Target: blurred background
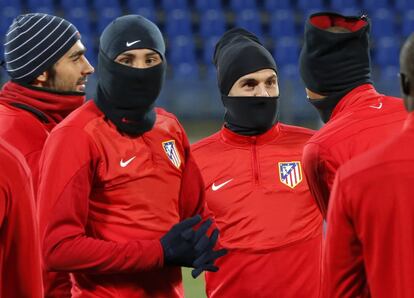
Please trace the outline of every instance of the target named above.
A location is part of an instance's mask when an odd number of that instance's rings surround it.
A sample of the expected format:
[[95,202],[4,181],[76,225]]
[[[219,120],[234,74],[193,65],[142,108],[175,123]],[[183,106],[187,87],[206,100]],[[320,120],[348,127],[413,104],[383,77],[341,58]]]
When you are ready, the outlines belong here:
[[[398,76],[398,60],[400,47],[405,38],[414,30],[414,0],[87,0],[0,0],[0,34],[3,38],[14,17],[21,13],[34,12],[42,12],[61,16],[75,24],[81,33],[83,42],[88,49],[87,56],[91,63],[96,67],[99,36],[105,26],[118,16],[131,13],[143,15],[156,23],[163,33],[167,44],[168,73],[166,83],[158,101],[159,105],[176,114],[183,123],[190,137],[193,142],[218,130],[222,124],[223,110],[216,83],[216,73],[211,61],[215,43],[226,30],[236,26],[244,27],[258,35],[264,44],[274,56],[279,67],[280,107],[280,118],[283,122],[317,129],[321,124],[315,111],[307,102],[303,84],[299,78],[297,61],[302,42],[304,22],[309,14],[319,11],[333,11],[348,15],[356,15],[367,14],[372,20],[371,39],[371,49],[374,81],[378,91],[392,95],[399,95]],[[187,297],[202,297],[202,281],[187,284]],[[89,80],[87,88],[88,98],[93,98],[96,84],[95,74]],[[0,74],[0,85],[9,78],[2,68]],[[0,56],[3,57],[3,47],[0,47]]]

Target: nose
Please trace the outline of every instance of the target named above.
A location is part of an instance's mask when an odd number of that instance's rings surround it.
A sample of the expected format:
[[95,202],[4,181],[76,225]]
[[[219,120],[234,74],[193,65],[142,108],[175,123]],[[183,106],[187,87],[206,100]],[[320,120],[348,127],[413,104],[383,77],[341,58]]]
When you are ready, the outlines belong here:
[[259,84],[256,89],[257,89],[255,96],[259,96],[268,97],[270,96],[267,89],[266,88],[264,84]]
[[94,73],[94,68],[85,57],[85,62],[84,69],[82,73],[84,74],[82,75],[89,75],[93,73]]

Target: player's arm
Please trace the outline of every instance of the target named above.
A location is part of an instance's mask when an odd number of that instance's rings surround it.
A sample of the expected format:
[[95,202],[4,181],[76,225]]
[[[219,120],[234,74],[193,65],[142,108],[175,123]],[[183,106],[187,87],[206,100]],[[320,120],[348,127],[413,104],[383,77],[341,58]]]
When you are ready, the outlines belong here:
[[73,272],[80,271],[94,273],[128,272],[148,270],[158,268],[163,265],[163,251],[159,240],[140,240],[121,243],[102,240],[90,237],[86,233],[88,216],[89,196],[96,172],[98,168],[98,151],[85,132],[78,128],[65,127],[53,132],[46,143],[41,159],[41,172],[39,190],[39,214],[41,238],[44,261],[47,268],[52,271],[66,271]]
[[324,293],[323,297],[361,297],[366,289],[366,285],[362,255],[362,247],[358,238],[348,211],[347,204],[351,192],[346,188],[341,180],[341,173],[339,170],[334,184],[329,208],[328,209],[328,219],[324,266],[324,279],[323,289]]
[[337,167],[336,164],[332,159],[329,153],[324,150],[318,144],[312,143],[308,143],[304,148],[302,159],[304,172],[311,192],[324,218],[326,218],[330,194],[334,180]]

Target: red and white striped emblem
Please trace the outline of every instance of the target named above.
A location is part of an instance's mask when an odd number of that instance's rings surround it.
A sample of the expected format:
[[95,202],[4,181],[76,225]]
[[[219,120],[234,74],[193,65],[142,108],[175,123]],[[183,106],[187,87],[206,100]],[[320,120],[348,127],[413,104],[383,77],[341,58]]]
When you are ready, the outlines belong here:
[[175,142],[175,140],[170,140],[162,142],[162,145],[165,152],[170,161],[172,162],[175,167],[180,168],[181,162],[180,156],[176,149]]
[[278,163],[279,167],[279,177],[281,182],[291,188],[295,188],[302,180],[302,174],[301,163],[298,161],[293,161],[289,162],[280,162]]

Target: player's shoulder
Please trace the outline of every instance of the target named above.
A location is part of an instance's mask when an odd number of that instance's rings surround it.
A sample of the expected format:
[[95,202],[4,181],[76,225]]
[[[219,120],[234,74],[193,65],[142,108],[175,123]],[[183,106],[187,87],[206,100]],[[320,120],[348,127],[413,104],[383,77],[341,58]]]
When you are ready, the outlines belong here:
[[72,127],[83,128],[89,124],[90,122],[95,120],[99,118],[103,118],[104,116],[102,111],[98,108],[93,100],[89,100],[70,114],[60,123],[59,123],[55,129],[56,130],[67,127]]
[[286,124],[284,123],[279,123],[279,125],[281,132],[286,133],[284,134],[294,135],[298,137],[301,137],[309,139],[311,137],[315,134],[315,130],[314,130],[304,127]]
[[204,151],[210,151],[221,145],[218,144],[220,139],[220,131],[219,131],[215,133],[198,141],[191,145],[191,149],[193,153],[197,154]]
[[156,115],[156,121],[155,126],[159,128],[160,127],[162,127],[170,129],[183,130],[182,126],[176,115],[160,107],[156,107],[155,109]]
[[4,140],[0,138],[0,162],[3,168],[2,174],[4,174],[4,177],[8,177],[14,179],[16,174],[19,174],[25,178],[30,178],[30,170],[21,152],[17,149],[8,143]]

